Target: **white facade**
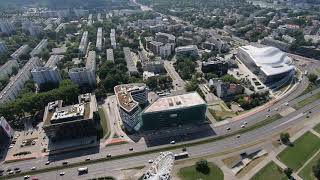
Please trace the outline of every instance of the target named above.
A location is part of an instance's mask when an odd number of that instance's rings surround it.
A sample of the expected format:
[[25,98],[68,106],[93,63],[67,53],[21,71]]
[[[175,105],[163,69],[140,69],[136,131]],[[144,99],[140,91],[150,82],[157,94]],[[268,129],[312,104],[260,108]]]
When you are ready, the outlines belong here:
[[97,34],[96,47],[97,50],[100,51],[102,50],[102,36],[103,38],[102,34],[103,32],[102,31],[102,27],[99,27],[97,31]]
[[1,91],[0,96],[0,104],[13,100],[18,96],[21,90],[24,86],[24,83],[31,78],[31,70],[36,67],[40,65],[40,60],[38,57],[34,57],[29,60],[14,78],[12,78],[7,86]]
[[295,71],[295,67],[291,58],[287,56],[287,54],[274,47],[268,47],[260,48],[252,46],[243,46],[238,49],[238,57],[249,69],[255,73],[259,73],[260,80],[266,83],[273,83],[280,82],[283,80],[287,80],[294,76]]
[[174,44],[165,44],[165,45],[160,47],[160,56],[163,58],[165,58],[171,55],[172,53],[172,45],[174,48]]
[[47,46],[48,45],[48,41],[47,39],[43,39],[31,52],[30,54],[32,57],[35,56],[39,55]]
[[198,49],[196,45],[190,45],[186,46],[182,46],[178,47],[175,49],[176,53],[176,55],[180,55],[189,54],[196,56],[198,56]]
[[24,45],[22,46],[14,52],[11,56],[11,58],[18,60],[21,55],[26,54],[27,54],[30,49],[31,48],[27,45]]
[[73,68],[69,70],[69,76],[72,81],[77,84],[81,86],[84,85],[88,85],[92,87],[94,87],[96,84],[96,73],[95,75],[96,69],[96,52],[94,51],[89,51],[86,64],[86,67],[80,68]]
[[58,69],[57,66],[53,66],[55,67],[37,67],[35,68],[31,71],[33,79],[37,84],[40,88],[43,84],[50,82],[55,83],[59,83],[62,79]]
[[110,61],[114,62],[114,58],[113,49],[108,49],[106,50],[107,60]]
[[88,43],[88,31],[85,31],[82,36],[79,47],[79,52],[83,54],[85,54],[87,49]]
[[124,47],[123,49],[125,57],[125,60],[127,65],[128,71],[130,75],[137,74],[138,72],[137,68],[133,60],[130,49],[129,47]]
[[1,32],[3,32],[7,34],[7,35],[11,35],[13,32],[14,30],[15,32],[15,28],[12,23],[7,21],[8,20],[0,20],[0,26]]
[[8,61],[3,65],[0,67],[0,78],[5,78],[12,74],[12,70],[14,67],[17,68],[19,67],[19,65],[17,61],[18,60],[10,60]]
[[111,45],[113,48],[114,49],[118,48],[117,47],[117,45],[115,35],[115,29],[111,29],[110,37]]

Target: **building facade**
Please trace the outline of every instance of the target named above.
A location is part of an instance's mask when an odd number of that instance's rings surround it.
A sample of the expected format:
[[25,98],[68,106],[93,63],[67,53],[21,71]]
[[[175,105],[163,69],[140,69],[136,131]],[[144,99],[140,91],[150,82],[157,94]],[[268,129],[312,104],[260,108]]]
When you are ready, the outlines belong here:
[[85,31],[82,36],[79,46],[79,52],[82,54],[86,54],[88,43],[88,31]]
[[43,39],[30,53],[31,56],[33,57],[39,55],[42,51],[43,53],[43,50],[47,47],[48,43],[48,39]]
[[117,99],[119,110],[120,116],[126,129],[129,131],[138,131],[141,127],[141,121],[139,118],[139,114],[140,114],[142,110],[140,106],[142,105],[146,105],[148,102],[148,93],[145,84],[122,84],[124,85],[119,85],[114,87],[114,89]]

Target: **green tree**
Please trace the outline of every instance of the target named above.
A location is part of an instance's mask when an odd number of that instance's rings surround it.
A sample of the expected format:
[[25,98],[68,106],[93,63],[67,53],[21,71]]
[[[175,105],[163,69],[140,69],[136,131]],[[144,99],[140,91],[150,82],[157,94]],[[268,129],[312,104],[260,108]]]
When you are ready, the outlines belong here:
[[287,133],[281,133],[280,135],[280,139],[283,144],[290,144],[290,137],[289,133],[285,132]]
[[196,162],[196,170],[204,174],[208,174],[210,170],[209,167],[207,160],[200,160]]
[[293,169],[291,168],[285,168],[287,169],[283,169],[285,170],[283,171],[289,179],[290,179],[293,172]]
[[320,179],[320,159],[318,159],[318,160],[314,166],[312,168],[313,173],[316,178],[319,179]]
[[315,74],[313,73],[309,73],[311,74],[307,74],[309,75],[307,76],[310,82],[314,84],[315,84],[315,83],[318,78],[319,77]]

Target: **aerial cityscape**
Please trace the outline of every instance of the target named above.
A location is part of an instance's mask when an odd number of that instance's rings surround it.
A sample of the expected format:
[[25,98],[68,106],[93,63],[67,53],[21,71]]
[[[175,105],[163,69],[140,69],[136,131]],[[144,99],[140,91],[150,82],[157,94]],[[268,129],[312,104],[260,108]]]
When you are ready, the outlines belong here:
[[320,0],[29,0],[0,0],[0,179],[61,180],[285,180],[320,180]]

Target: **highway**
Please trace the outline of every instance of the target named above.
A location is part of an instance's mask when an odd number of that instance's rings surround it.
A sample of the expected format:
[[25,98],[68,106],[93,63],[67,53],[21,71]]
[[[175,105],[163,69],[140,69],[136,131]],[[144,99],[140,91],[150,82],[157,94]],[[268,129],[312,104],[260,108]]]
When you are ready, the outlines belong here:
[[[261,128],[243,134],[242,133],[240,139],[235,136],[229,137],[222,140],[212,142],[205,144],[198,145],[187,148],[189,153],[191,157],[199,157],[212,154],[217,154],[241,147],[245,145],[252,144],[256,142],[261,142],[269,139],[273,135],[286,130],[296,124],[305,120],[306,115],[309,110],[313,110],[311,116],[319,116],[320,112],[320,100],[308,105],[301,109],[279,120],[269,124]],[[53,171],[40,174],[37,174],[37,177],[41,179],[53,179],[54,176],[56,180],[57,179],[86,179],[92,177],[96,177],[100,175],[117,175],[120,169],[130,168],[143,165],[147,165],[147,161],[150,159],[154,159],[159,153],[153,153],[149,154],[121,159],[103,162],[94,164],[86,165],[89,169],[89,175],[78,176],[77,171],[78,167],[74,168],[65,169],[60,171]],[[66,174],[62,177],[58,174],[63,171]]]
[[[197,157],[209,154],[215,154],[223,152],[229,149],[234,149],[270,138],[274,134],[281,132],[291,127],[304,120],[306,116],[304,113],[312,109],[312,116],[319,115],[320,111],[319,105],[320,99],[276,121],[258,129],[242,134],[240,138],[233,136],[221,140],[199,145],[188,147],[188,150],[192,157]],[[134,146],[134,152],[137,152],[154,149],[158,149],[162,147],[173,146],[167,144],[172,140],[168,138],[168,133],[172,136],[171,138],[179,137],[181,134],[190,133],[188,127],[183,127],[176,130],[172,130],[167,133],[148,134],[148,138],[153,139],[164,145],[159,146],[147,147],[145,143],[133,143],[103,148],[96,152],[92,151],[92,155],[85,155],[91,153],[86,150],[63,154],[50,157],[53,162],[49,165],[45,165],[45,162],[48,161],[48,157],[41,158],[25,161],[7,164],[0,164],[3,169],[18,167],[24,172],[30,171],[30,168],[35,166],[39,169],[61,165],[65,158],[70,163],[80,162],[85,160],[88,156],[92,159],[104,158],[107,154],[118,155],[131,153],[128,149]],[[195,134],[189,134],[189,136],[201,135],[202,132],[204,136],[209,132],[203,130],[210,130],[211,136],[195,140],[190,140],[185,143],[195,142],[214,137],[217,137],[236,132],[243,128],[240,126],[245,123],[247,127],[251,126],[266,119],[267,115],[271,116],[278,113],[289,106],[284,105],[287,101],[290,107],[301,100],[311,96],[320,91],[318,88],[311,93],[299,96],[308,85],[308,79],[304,77],[294,90],[281,99],[269,103],[261,109],[256,110],[252,114],[235,118],[229,121],[229,123],[217,126],[210,124],[210,128],[206,125],[200,126],[195,128]],[[52,171],[36,175],[41,179],[86,179],[91,176],[95,176],[108,174],[112,175],[122,168],[128,168],[147,164],[148,159],[154,159],[159,153],[152,153],[128,158],[109,161],[87,165],[89,169],[89,174],[78,177],[76,168],[64,169],[65,175],[61,177],[57,174],[62,171]],[[181,139],[172,139],[179,143]],[[118,112],[112,110],[115,114]],[[184,138],[188,139],[188,135]],[[116,118],[113,122],[117,121]]]

